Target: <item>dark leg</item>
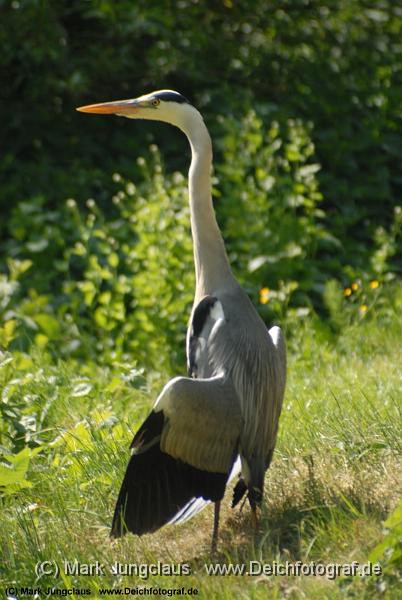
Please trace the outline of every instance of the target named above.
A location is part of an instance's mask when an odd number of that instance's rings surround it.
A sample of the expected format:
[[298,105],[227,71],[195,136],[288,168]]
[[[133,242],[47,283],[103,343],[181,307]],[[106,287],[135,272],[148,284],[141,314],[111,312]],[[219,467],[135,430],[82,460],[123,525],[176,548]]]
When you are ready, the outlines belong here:
[[261,508],[260,508],[262,500],[262,487],[253,486],[252,488],[249,488],[249,492],[248,497],[250,505],[251,511],[252,522],[255,533],[258,533],[259,518],[261,513]]
[[219,518],[221,501],[216,501],[214,507],[214,522],[212,539],[211,550],[212,553],[216,552],[217,548],[218,536],[219,522]]
[[255,533],[259,532],[258,531],[259,519],[259,511],[257,507],[258,506],[254,506],[252,507],[251,508],[251,513],[253,528]]
[[240,514],[243,510],[245,504],[247,500],[247,496],[245,496],[243,501],[240,507],[239,513],[240,511]]

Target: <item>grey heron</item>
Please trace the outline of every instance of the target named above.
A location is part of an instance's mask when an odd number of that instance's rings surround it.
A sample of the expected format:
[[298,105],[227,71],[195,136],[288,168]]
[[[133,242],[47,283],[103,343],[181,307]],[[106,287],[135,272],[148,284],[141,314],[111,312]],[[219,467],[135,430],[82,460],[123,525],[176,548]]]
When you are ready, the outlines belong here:
[[132,451],[116,504],[111,533],[112,537],[118,537],[129,531],[139,535],[155,531],[169,522],[180,522],[197,512],[208,500],[215,503],[212,548],[217,546],[220,505],[229,477],[240,470],[239,478],[235,487],[232,505],[236,505],[246,493],[255,523],[262,500],[265,473],[270,464],[275,446],[286,378],[286,355],[284,337],[279,326],[268,330],[249,299],[232,274],[222,237],[216,221],[211,194],[212,143],[202,115],[180,93],[170,90],[161,90],[133,99],[88,105],[76,109],[88,113],[113,114],[129,118],[162,121],[178,127],[187,136],[191,149],[191,162],[188,181],[196,281],[195,297],[187,335],[188,377],[175,377],[166,384],[148,416],[135,435],[131,445]]

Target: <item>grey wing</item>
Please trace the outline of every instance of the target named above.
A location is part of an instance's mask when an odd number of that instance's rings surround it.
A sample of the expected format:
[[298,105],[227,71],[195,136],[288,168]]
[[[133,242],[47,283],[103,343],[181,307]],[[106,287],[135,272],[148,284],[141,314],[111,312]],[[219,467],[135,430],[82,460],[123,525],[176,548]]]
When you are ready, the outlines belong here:
[[269,332],[241,288],[237,288],[233,294],[220,295],[219,298],[211,295],[205,296],[194,308],[187,338],[187,348],[189,375],[193,377],[210,377],[223,371],[232,381],[238,396],[244,423],[241,445],[246,455],[259,457],[261,465],[272,450],[275,444],[285,385],[286,367],[286,353],[283,335],[279,327],[272,327]]
[[272,405],[271,412],[273,421],[277,424],[272,433],[272,438],[273,444],[269,444],[266,460],[266,470],[269,466],[276,440],[279,419],[282,407],[286,381],[286,371],[287,367],[286,348],[283,332],[277,325],[267,331],[273,343],[273,356],[272,360],[273,364],[272,368],[273,382],[270,388],[270,401]]
[[213,378],[196,380],[180,377],[169,382],[160,395],[151,413],[135,435],[132,445],[133,453],[129,462],[117,502],[112,527],[112,535],[117,537],[129,530],[139,535],[154,531],[169,522],[195,498],[215,501],[222,498],[227,480],[237,455],[242,422],[239,404],[235,391],[230,381],[222,375]]
[[241,413],[235,390],[231,382],[223,375],[218,375],[212,378],[195,380],[183,377],[179,377],[171,381],[164,389],[153,408],[155,412],[163,411],[165,418],[165,423],[161,438],[161,449],[173,457],[181,460],[196,468],[211,472],[229,473],[235,458],[233,454],[236,448],[241,428]]
[[286,375],[287,363],[285,339],[282,331],[280,327],[275,326],[268,330],[268,333],[273,343],[275,350],[274,354],[275,358],[275,374],[277,383],[276,384],[276,393],[278,396],[278,402],[280,402],[280,408],[282,404],[286,381]]
[[[236,506],[248,489],[250,505],[255,505],[262,497],[265,472],[270,465],[275,447],[284,393],[286,376],[286,350],[283,334],[279,327],[274,327],[268,331],[258,323],[256,328],[249,328],[254,332],[253,339],[243,333],[237,336],[237,342],[223,324],[215,332],[217,339],[211,341],[211,353],[217,362],[229,358],[226,369],[230,373],[239,396],[244,422],[239,448],[241,463],[241,475],[234,489],[232,507]],[[234,349],[230,356],[230,348]],[[237,346],[238,352],[234,351]]]
[[238,395],[244,422],[240,445],[242,454],[247,457],[257,457],[261,464],[275,445],[279,418],[282,406],[285,385],[286,367],[286,356],[284,340],[281,330],[277,327],[273,328],[268,332],[264,324],[257,315],[249,314],[247,322],[238,324],[230,315],[230,308],[223,307],[228,317],[217,323],[210,337],[208,346],[209,360],[212,374],[221,369],[230,377]]
[[[187,365],[189,377],[196,378],[202,377],[205,378],[209,377],[214,373],[209,360],[209,343],[214,329],[224,316],[221,304],[215,296],[205,295],[194,307],[191,317],[188,329],[186,346],[187,352]],[[205,508],[209,501],[202,498],[192,498],[188,504],[184,506],[182,510],[174,516],[170,523],[181,523],[187,521]],[[228,482],[232,480],[240,471],[241,468],[240,459],[238,458],[231,471]]]

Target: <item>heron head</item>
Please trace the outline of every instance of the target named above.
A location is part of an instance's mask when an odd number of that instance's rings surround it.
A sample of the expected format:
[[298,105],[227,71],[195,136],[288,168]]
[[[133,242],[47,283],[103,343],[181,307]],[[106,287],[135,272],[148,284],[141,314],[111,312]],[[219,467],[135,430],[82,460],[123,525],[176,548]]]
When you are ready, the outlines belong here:
[[134,119],[142,119],[163,121],[177,126],[182,128],[186,120],[193,114],[198,112],[189,102],[186,98],[176,91],[170,90],[159,90],[133,99],[113,101],[83,106],[75,109],[81,112],[100,114],[113,114]]

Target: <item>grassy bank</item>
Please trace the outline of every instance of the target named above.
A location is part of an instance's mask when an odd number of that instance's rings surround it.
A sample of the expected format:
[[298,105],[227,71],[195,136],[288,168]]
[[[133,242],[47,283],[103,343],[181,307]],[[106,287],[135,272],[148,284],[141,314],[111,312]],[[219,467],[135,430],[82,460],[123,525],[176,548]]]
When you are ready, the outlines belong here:
[[[276,454],[265,484],[265,499],[258,536],[253,534],[247,505],[243,510],[230,510],[230,490],[225,499],[218,556],[211,557],[209,551],[212,512],[210,507],[183,526],[169,526],[152,535],[139,538],[129,535],[123,540],[111,543],[108,536],[113,506],[126,463],[132,434],[147,412],[166,376],[155,373],[144,374],[127,364],[114,364],[108,370],[66,362],[53,365],[45,355],[2,354],[0,374],[2,391],[2,443],[6,458],[0,469],[3,485],[1,543],[2,553],[1,586],[91,589],[94,597],[99,597],[100,588],[162,587],[166,594],[175,588],[198,588],[198,597],[243,598],[397,598],[396,545],[392,541],[375,550],[383,540],[392,538],[393,528],[387,539],[383,521],[397,508],[400,477],[400,412],[402,348],[402,322],[395,312],[385,320],[361,317],[336,337],[328,335],[310,319],[287,334],[290,340],[289,377]],[[204,564],[217,563],[247,565],[251,559],[266,564],[292,562],[334,564],[379,562],[383,575],[326,577],[322,576],[207,575]],[[189,565],[190,575],[151,575],[147,578],[112,574],[109,569],[114,563],[151,564],[160,562]],[[65,574],[64,560],[83,563],[103,563],[105,574]],[[38,580],[34,570],[37,561],[51,561],[45,570],[61,569],[57,577],[45,575]]]

